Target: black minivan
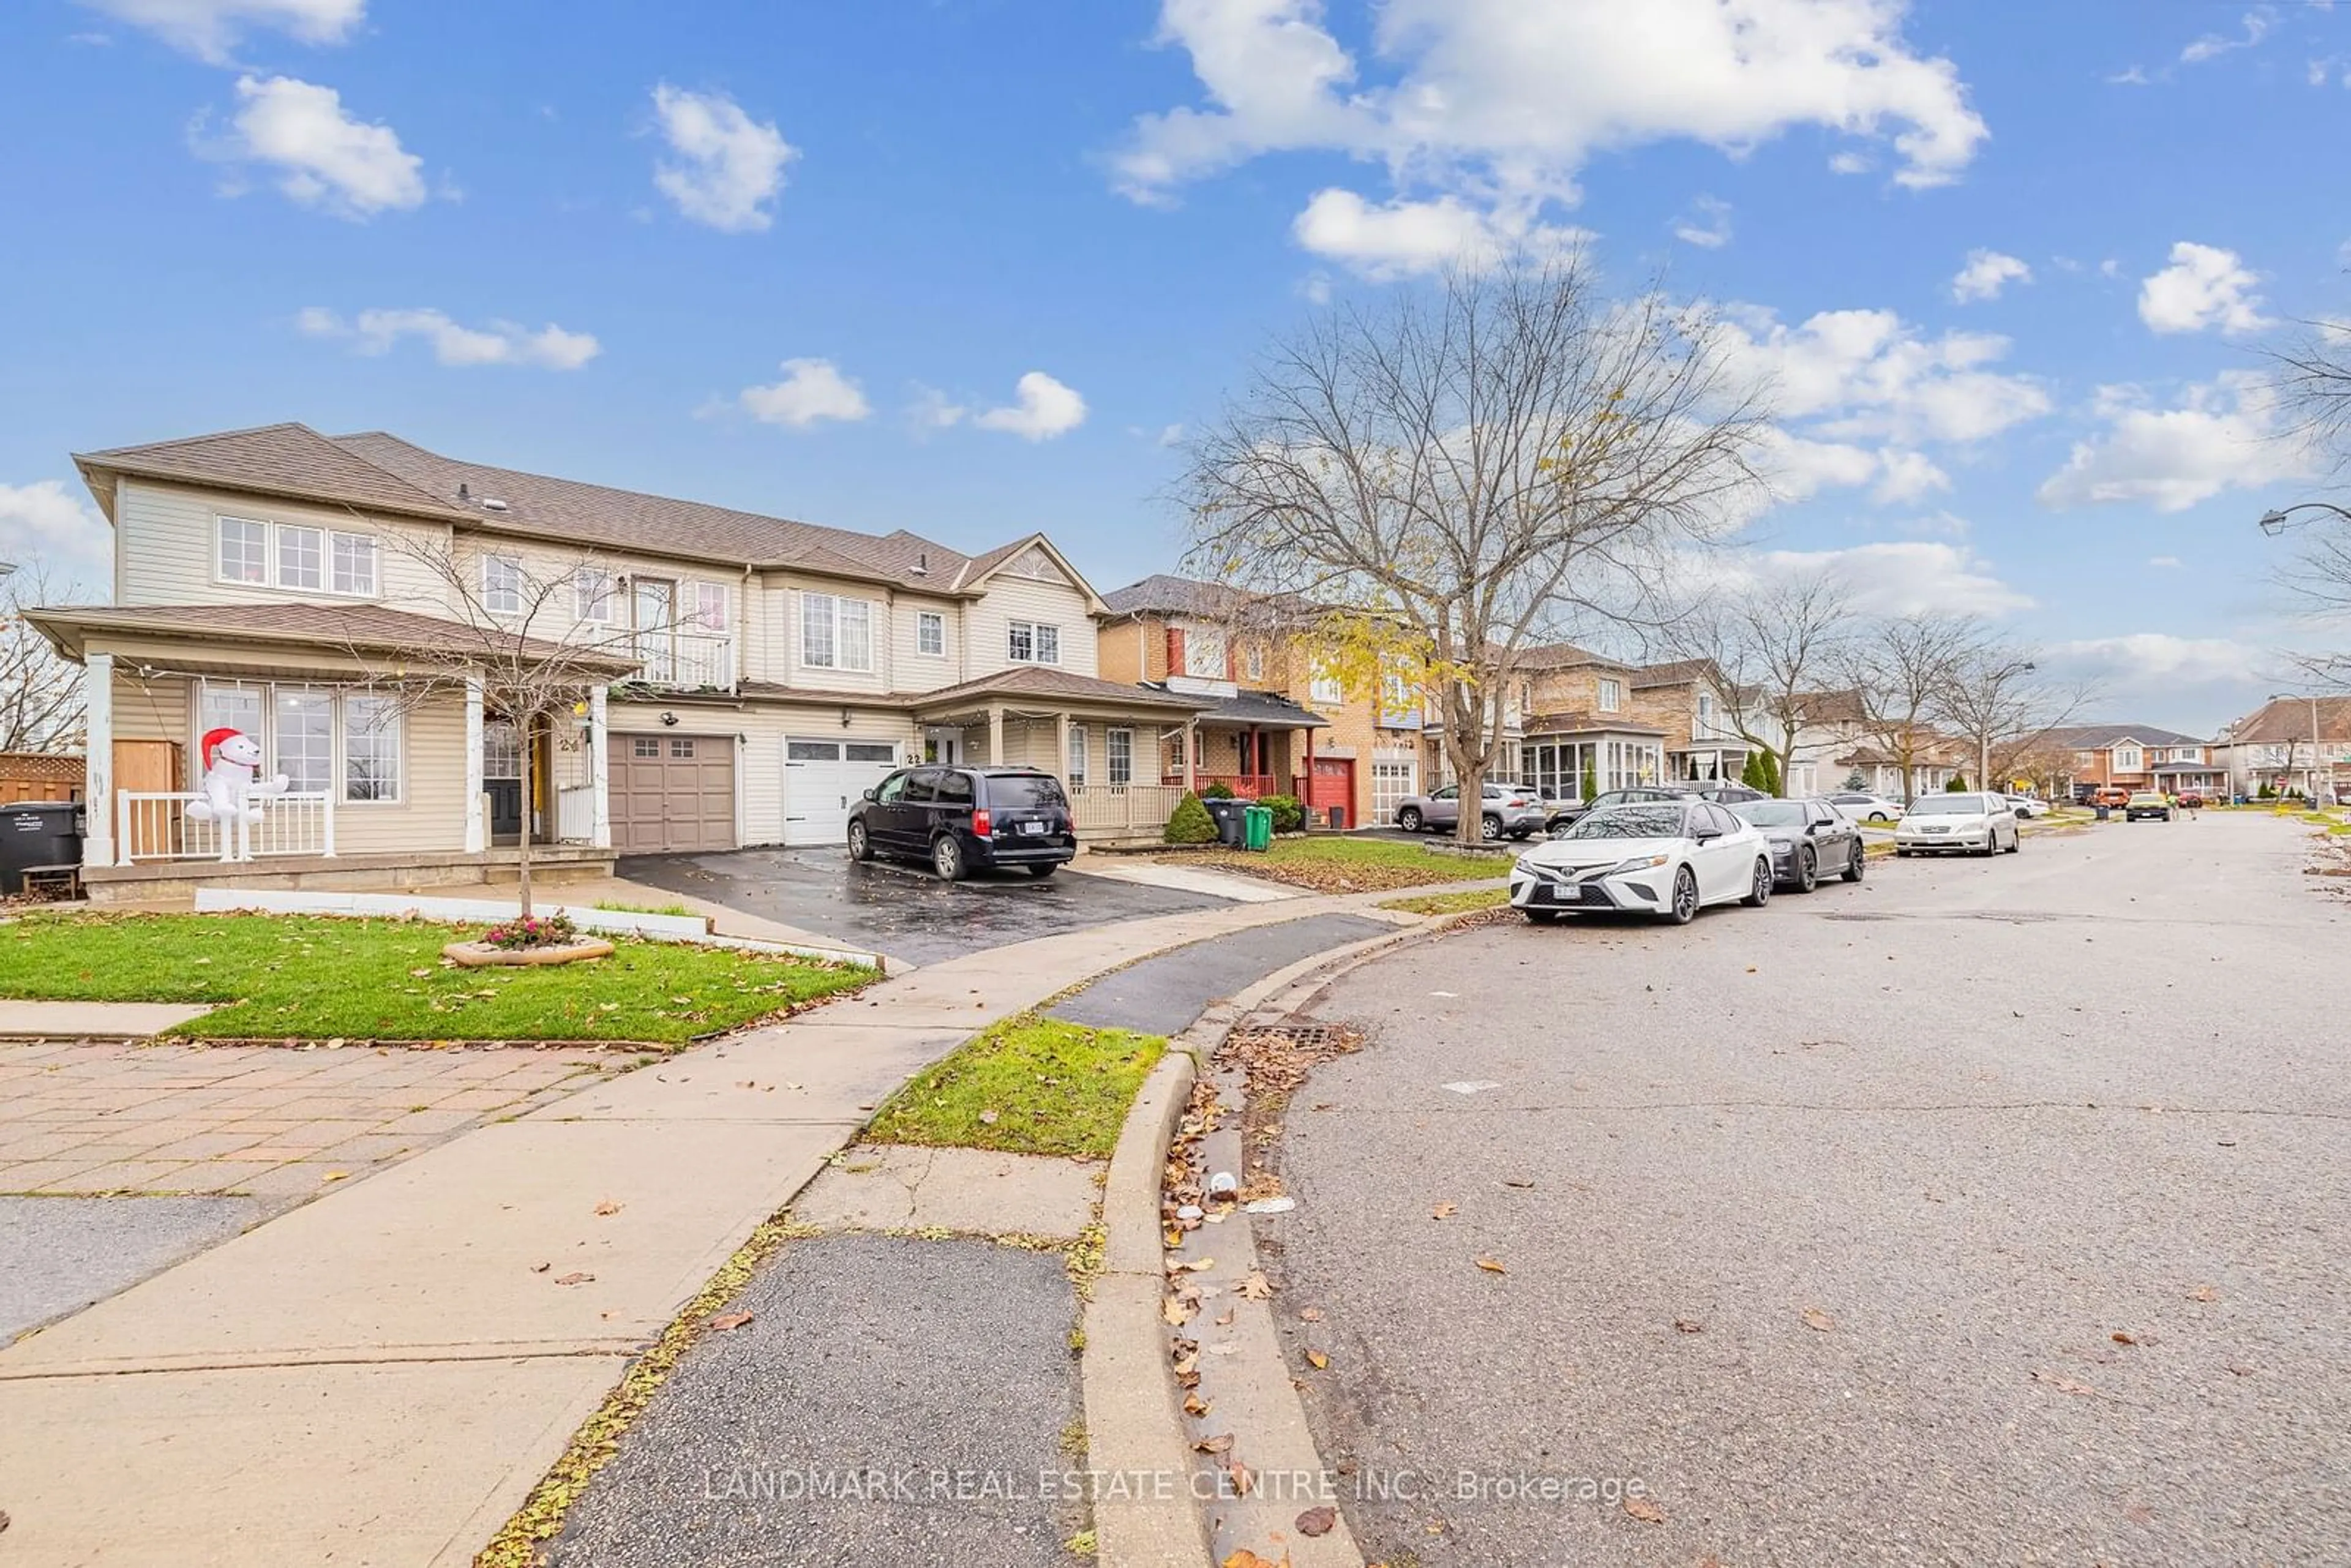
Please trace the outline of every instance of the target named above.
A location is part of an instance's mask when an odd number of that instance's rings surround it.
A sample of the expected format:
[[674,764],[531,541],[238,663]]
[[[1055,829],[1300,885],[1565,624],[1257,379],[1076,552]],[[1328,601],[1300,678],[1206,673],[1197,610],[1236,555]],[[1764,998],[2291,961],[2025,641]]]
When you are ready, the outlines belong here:
[[1020,867],[1041,880],[1075,857],[1077,843],[1069,800],[1058,778],[1029,768],[987,768],[931,765],[903,769],[890,775],[852,807],[847,831],[849,856],[859,862],[879,856],[927,859],[940,878],[955,882],[974,870]]

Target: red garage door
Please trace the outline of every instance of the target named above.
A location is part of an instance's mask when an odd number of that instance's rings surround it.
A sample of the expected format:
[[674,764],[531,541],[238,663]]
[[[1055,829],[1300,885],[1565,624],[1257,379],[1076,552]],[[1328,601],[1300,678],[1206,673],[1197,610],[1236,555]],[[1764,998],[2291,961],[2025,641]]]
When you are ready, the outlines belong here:
[[[1347,817],[1353,815],[1354,762],[1353,758],[1317,757],[1312,759],[1311,774],[1307,779],[1303,801],[1311,815],[1327,823],[1330,810],[1335,808]],[[1350,828],[1360,825],[1349,820],[1346,824]]]

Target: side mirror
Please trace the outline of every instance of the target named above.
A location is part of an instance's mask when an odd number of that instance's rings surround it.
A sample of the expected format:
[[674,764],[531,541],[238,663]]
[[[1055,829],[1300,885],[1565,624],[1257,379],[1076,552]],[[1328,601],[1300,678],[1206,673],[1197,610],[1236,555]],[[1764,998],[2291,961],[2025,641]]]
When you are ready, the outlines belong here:
[[1722,837],[1720,831],[1711,828],[1700,828],[1692,834],[1693,841],[1703,844]]
[[878,787],[866,789],[862,793],[862,799],[868,801],[874,801],[878,800]]

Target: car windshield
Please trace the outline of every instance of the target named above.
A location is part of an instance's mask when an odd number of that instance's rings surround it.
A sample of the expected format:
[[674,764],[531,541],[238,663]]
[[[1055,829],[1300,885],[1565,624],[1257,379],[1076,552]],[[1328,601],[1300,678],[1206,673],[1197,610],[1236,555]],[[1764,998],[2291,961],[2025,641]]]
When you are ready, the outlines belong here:
[[2138,792],[2129,797],[2132,804],[2163,803],[2167,798],[2158,793],[2147,792]]
[[1586,814],[1560,835],[1566,840],[1598,840],[1669,838],[1682,836],[1684,808],[1677,802],[1609,807]]
[[1983,798],[1974,794],[1944,794],[1920,797],[1910,808],[1910,815],[1982,815],[1986,810]]
[[1058,779],[1049,776],[992,776],[987,780],[989,804],[998,810],[1064,806],[1067,800]]
[[1757,827],[1802,827],[1807,820],[1805,809],[1800,801],[1764,800],[1741,802],[1732,808],[1739,816]]

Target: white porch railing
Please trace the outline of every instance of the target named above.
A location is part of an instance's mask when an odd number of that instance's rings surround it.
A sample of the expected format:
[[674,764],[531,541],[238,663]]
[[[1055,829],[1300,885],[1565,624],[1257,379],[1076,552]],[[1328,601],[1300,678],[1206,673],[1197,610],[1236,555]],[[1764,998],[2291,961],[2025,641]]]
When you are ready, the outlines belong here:
[[644,632],[638,634],[636,652],[641,660],[639,679],[650,685],[686,690],[713,689],[733,691],[737,682],[732,637],[706,634]]
[[1073,821],[1079,832],[1155,831],[1163,827],[1184,795],[1182,786],[1135,784],[1121,786],[1090,783],[1070,787]]
[[592,786],[562,786],[558,792],[558,841],[565,843],[588,844],[594,840],[594,790]]
[[295,792],[257,798],[261,819],[240,836],[232,825],[224,843],[223,824],[189,815],[187,807],[204,797],[194,793],[117,791],[116,863],[125,865],[161,860],[230,860],[242,842],[253,858],[335,855],[334,797],[326,792]]

